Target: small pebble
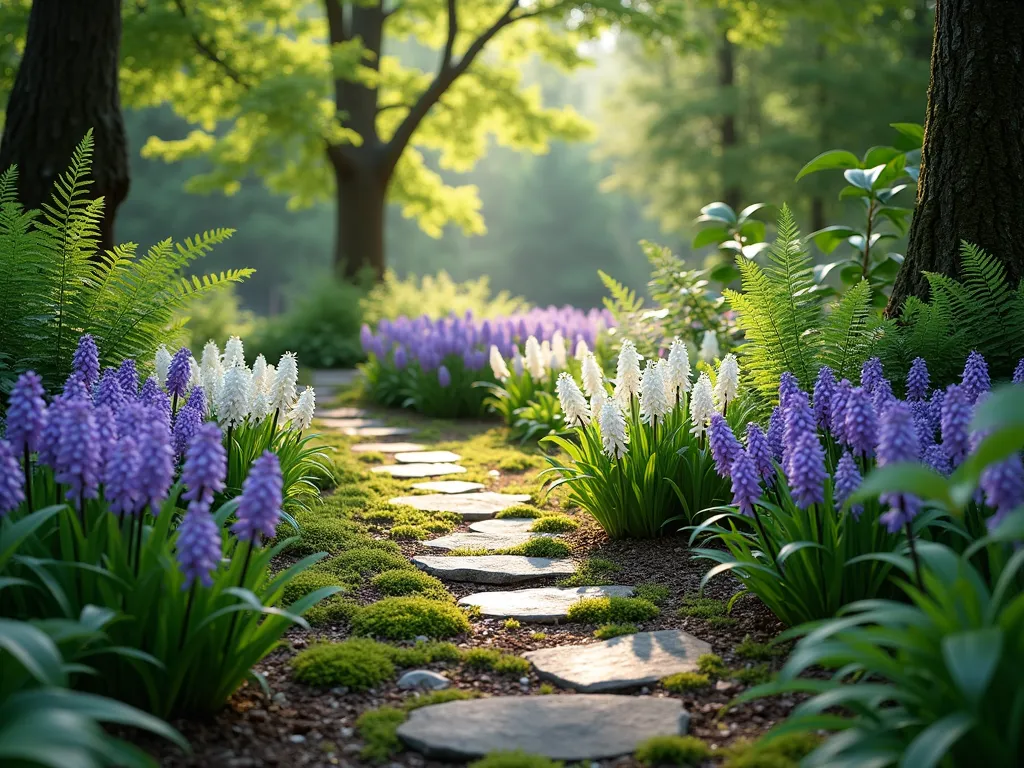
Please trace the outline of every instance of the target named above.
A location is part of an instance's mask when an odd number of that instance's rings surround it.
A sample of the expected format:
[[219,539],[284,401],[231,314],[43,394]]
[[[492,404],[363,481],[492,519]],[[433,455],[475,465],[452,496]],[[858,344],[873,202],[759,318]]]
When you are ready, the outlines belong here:
[[521,686],[528,687],[530,683],[530,681],[528,677],[524,677],[520,678],[519,682]]
[[272,696],[272,701],[280,705],[283,705],[287,703],[287,697],[284,692],[278,692]]
[[353,728],[349,727],[343,727],[339,729],[339,733],[340,737],[344,739],[348,739],[352,738],[355,732]]
[[293,743],[298,744],[306,742],[306,737],[301,734],[292,734],[288,739]]
[[488,476],[495,477],[500,477],[501,475],[500,471],[496,470],[497,469],[493,469],[488,472]]
[[641,688],[640,692],[642,695],[646,695],[650,693],[650,689],[645,686]]
[[335,695],[344,695],[348,693],[348,687],[344,686],[335,687],[331,689],[330,688],[330,692]]

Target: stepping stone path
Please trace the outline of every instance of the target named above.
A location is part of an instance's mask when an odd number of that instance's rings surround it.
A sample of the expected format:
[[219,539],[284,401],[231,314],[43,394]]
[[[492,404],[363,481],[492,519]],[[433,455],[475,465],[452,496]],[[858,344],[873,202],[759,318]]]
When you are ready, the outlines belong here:
[[397,462],[410,464],[417,463],[453,463],[459,461],[462,457],[455,453],[448,451],[420,451],[416,452],[404,452],[396,453],[394,457]]
[[550,577],[564,577],[574,574],[575,568],[571,560],[505,555],[453,556],[422,555],[412,558],[412,563],[422,570],[443,580],[487,584],[508,584]]
[[323,425],[332,429],[360,428],[373,427],[381,427],[385,426],[383,422],[377,419],[369,418],[321,418],[320,420]]
[[506,535],[522,533],[528,533],[537,520],[533,518],[503,518],[483,520],[471,523],[469,527],[471,531],[486,534]]
[[547,587],[509,591],[496,591],[473,594],[459,600],[459,605],[479,607],[482,616],[490,618],[510,618],[525,622],[550,623],[565,619],[570,606],[582,599],[614,596],[627,597],[633,594],[633,586],[611,586],[593,586],[574,588]]
[[362,418],[369,416],[369,412],[362,408],[350,406],[339,407],[323,409],[317,408],[315,411],[315,416],[322,419],[331,418],[345,419]]
[[379,438],[408,435],[414,433],[415,429],[407,427],[367,426],[365,427],[347,427],[342,429],[343,434],[347,436],[362,437]]
[[359,443],[351,446],[351,450],[358,453],[363,452],[375,452],[385,454],[394,454],[404,452],[408,452],[419,451],[427,447],[418,443],[406,442],[367,442],[365,443]]
[[390,504],[411,506],[421,511],[434,511],[453,512],[459,514],[468,522],[493,518],[499,512],[510,507],[529,501],[529,495],[504,494],[489,492],[464,494],[438,494],[396,497],[389,500]]
[[385,465],[371,468],[374,473],[386,473],[398,478],[416,478],[440,476],[454,474],[465,473],[466,469],[459,465],[443,463],[415,463],[411,464],[405,464]]
[[499,550],[505,549],[522,544],[534,538],[545,537],[545,534],[515,533],[492,534],[480,533],[455,533],[422,543],[429,547],[446,550],[465,549],[476,549]]
[[681,630],[663,630],[655,632],[644,632],[618,637],[604,642],[586,645],[562,646],[528,652],[522,655],[533,664],[539,676],[560,686],[586,693],[592,693],[638,687],[654,683],[666,676],[696,669],[698,656],[712,651],[710,645]]
[[451,494],[463,494],[485,488],[484,484],[458,480],[443,480],[439,481],[430,481],[413,484],[412,488],[436,493]]
[[573,761],[606,759],[631,754],[640,742],[655,736],[682,734],[687,730],[689,718],[678,699],[605,695],[577,695],[573,696],[523,696],[454,701],[413,710],[396,733],[406,745],[430,758],[458,761],[472,760],[492,752],[519,750],[557,760]]

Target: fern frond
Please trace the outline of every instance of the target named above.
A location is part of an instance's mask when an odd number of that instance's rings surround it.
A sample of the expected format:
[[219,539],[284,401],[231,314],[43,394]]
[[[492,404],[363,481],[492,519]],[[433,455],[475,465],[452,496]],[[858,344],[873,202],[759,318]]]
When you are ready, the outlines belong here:
[[831,367],[838,379],[855,378],[863,361],[869,356],[871,338],[867,331],[871,305],[871,292],[868,282],[862,279],[858,284],[848,288],[831,311],[825,315],[820,334],[820,362]]

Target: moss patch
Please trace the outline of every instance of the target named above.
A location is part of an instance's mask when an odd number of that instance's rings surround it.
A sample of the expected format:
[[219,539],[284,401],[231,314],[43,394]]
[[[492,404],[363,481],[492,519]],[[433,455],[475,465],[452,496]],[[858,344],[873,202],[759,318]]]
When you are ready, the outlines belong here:
[[621,636],[638,633],[638,628],[635,624],[627,623],[625,624],[605,624],[601,626],[593,633],[595,637],[601,640],[606,640]]
[[564,533],[574,531],[579,528],[579,523],[567,515],[559,514],[554,514],[537,518],[535,523],[530,528],[530,532],[547,533]]
[[384,571],[398,569],[412,570],[415,568],[402,554],[377,548],[358,547],[343,552],[337,556],[321,564],[322,569],[343,576],[354,577],[362,577],[373,574],[378,574]]
[[543,517],[546,514],[541,510],[533,506],[526,504],[518,504],[501,511],[494,516],[499,519],[508,518],[528,518],[535,519]]
[[654,737],[640,744],[635,753],[635,757],[640,764],[649,765],[698,766],[711,756],[711,749],[701,740],[692,736],[666,735]]
[[356,727],[365,745],[360,755],[365,759],[377,762],[383,762],[402,747],[397,736],[397,728],[405,721],[408,712],[418,708],[452,701],[476,698],[480,694],[454,689],[449,689],[408,699],[399,707],[388,706],[365,712],[356,720]]
[[786,650],[782,647],[768,643],[760,643],[753,641],[749,634],[734,649],[736,654],[742,658],[760,661],[768,661],[784,654]]
[[572,605],[567,612],[567,620],[590,624],[623,623],[632,623],[641,622],[656,617],[660,612],[655,604],[640,598],[614,597],[585,598]]
[[503,625],[505,629],[510,630],[516,630],[521,628],[521,623],[517,619],[509,618],[504,621]]
[[395,673],[395,666],[387,650],[382,645],[371,640],[356,638],[341,642],[315,645],[297,654],[290,662],[296,681],[315,686],[346,686],[354,690],[366,690],[393,678]]
[[683,605],[679,610],[679,615],[685,617],[692,617],[706,619],[722,617],[727,617],[727,607],[724,601],[712,599],[694,595],[687,595],[683,600]]
[[620,565],[604,558],[592,557],[584,562],[573,575],[558,582],[559,586],[573,587],[582,586],[595,586],[614,584],[613,575],[622,569]]
[[518,555],[530,557],[555,558],[563,558],[569,556],[571,551],[568,545],[564,542],[556,539],[544,537],[537,537],[529,540],[517,546],[502,550],[502,554]]
[[728,671],[723,660],[720,656],[710,653],[700,655],[697,660],[697,665],[699,672],[714,678],[723,677]]
[[505,752],[496,752],[489,754],[483,758],[469,764],[469,768],[559,768],[564,764],[542,756],[533,755],[520,751],[507,751]]
[[499,650],[486,648],[474,648],[463,652],[463,663],[471,669],[490,670],[503,675],[521,677],[530,671],[531,665],[527,660],[517,656],[503,653]]
[[743,684],[752,686],[768,682],[772,677],[772,671],[768,664],[764,663],[732,670],[727,675],[732,679]]
[[706,674],[695,672],[681,672],[665,678],[661,681],[664,688],[669,691],[676,693],[684,693],[699,690],[710,685],[710,677]]
[[428,538],[430,534],[425,528],[414,525],[398,525],[391,528],[389,534],[390,538],[398,540],[423,540]]
[[639,598],[647,600],[657,605],[659,605],[668,599],[671,591],[665,586],[653,583],[644,583],[634,587],[633,596]]
[[754,742],[740,742],[724,750],[726,758],[722,768],[799,768],[800,762],[820,745],[822,740],[818,735],[811,733],[792,733],[769,739],[767,735]]
[[336,586],[344,586],[345,582],[334,574],[312,568],[304,571],[293,577],[284,587],[282,598],[283,605],[288,606],[305,596],[323,587]]
[[420,636],[435,638],[447,638],[467,632],[470,627],[466,614],[450,603],[427,599],[421,596],[389,597],[360,609],[352,619],[352,629],[355,634],[375,636],[394,640],[411,639]]
[[399,596],[420,595],[435,599],[454,602],[454,598],[441,581],[435,577],[418,570],[393,569],[379,573],[371,579],[371,585],[387,596]]

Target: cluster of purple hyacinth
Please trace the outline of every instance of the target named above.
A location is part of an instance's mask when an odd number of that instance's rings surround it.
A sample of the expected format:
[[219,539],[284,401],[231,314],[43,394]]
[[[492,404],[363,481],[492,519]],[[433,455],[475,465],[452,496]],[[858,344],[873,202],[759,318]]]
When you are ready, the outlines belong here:
[[602,329],[615,325],[608,310],[591,310],[587,312],[567,306],[562,308],[533,309],[525,313],[499,318],[477,320],[469,310],[463,317],[451,316],[437,320],[424,316],[414,319],[403,317],[393,321],[381,320],[375,333],[365,324],[361,331],[361,341],[365,353],[382,361],[388,360],[399,371],[414,363],[423,371],[436,371],[451,356],[461,357],[463,366],[466,370],[481,370],[487,366],[489,349],[493,344],[507,359],[533,335],[538,341],[551,340],[557,332],[573,347],[582,339],[592,348]]
[[[211,512],[215,497],[225,489],[227,458],[220,429],[215,423],[205,422],[206,400],[201,387],[188,388],[187,350],[174,356],[167,378],[168,394],[150,377],[142,385],[133,359],[101,372],[97,345],[88,334],[80,338],[73,360],[73,370],[60,393],[47,403],[40,377],[31,371],[20,376],[10,394],[5,439],[0,440],[0,517],[9,513],[32,496],[33,474],[49,469],[65,498],[84,517],[88,500],[100,499],[120,520],[140,520],[146,508],[157,517],[177,478],[181,480],[188,508],[178,528],[177,557],[188,586],[196,580],[208,586],[221,557],[221,534]],[[254,463],[244,485],[233,533],[254,544],[261,535],[272,536],[282,505],[282,478],[277,456],[268,452]],[[172,398],[183,405],[172,413]]]
[[[775,486],[780,466],[794,502],[803,510],[825,502],[825,483],[831,473],[833,506],[840,508],[860,485],[863,474],[873,466],[917,461],[947,476],[961,464],[986,436],[969,430],[974,410],[992,388],[987,364],[981,353],[970,353],[959,384],[931,390],[927,365],[921,357],[914,360],[906,381],[906,399],[897,399],[877,357],[864,362],[858,386],[846,379],[838,380],[830,367],[821,367],[812,394],[802,391],[792,373],[782,374],[779,391],[779,405],[774,409],[766,432],[756,423],[747,423],[746,445],[741,444],[721,414],[713,417],[709,431],[711,448],[718,474],[732,479],[733,503],[743,514],[753,516],[755,503]],[[980,480],[980,500],[994,511],[987,523],[994,528],[1009,512],[1024,501],[1024,464],[1018,454],[987,467]],[[885,510],[880,519],[892,533],[906,527],[921,509],[921,501],[911,494],[887,493],[878,499]],[[1024,359],[1014,373],[1014,384],[1024,384]],[[858,517],[863,510],[855,505],[850,512]]]

